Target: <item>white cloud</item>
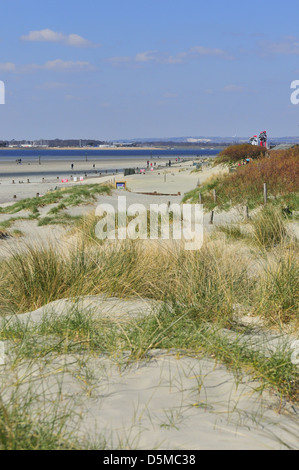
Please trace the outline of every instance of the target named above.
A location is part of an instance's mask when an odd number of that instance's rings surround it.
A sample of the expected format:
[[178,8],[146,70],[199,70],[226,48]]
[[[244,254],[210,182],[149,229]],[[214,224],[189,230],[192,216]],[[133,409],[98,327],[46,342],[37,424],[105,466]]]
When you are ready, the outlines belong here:
[[76,34],[69,34],[71,35],[67,36],[65,43],[68,45],[76,47],[93,47],[94,45],[94,44],[80,36]]
[[224,50],[217,48],[209,48],[202,46],[195,46],[186,51],[180,52],[173,55],[167,55],[160,53],[156,51],[146,51],[138,53],[133,57],[126,56],[122,57],[114,57],[108,60],[113,66],[120,66],[122,65],[134,67],[150,62],[154,63],[167,64],[179,64],[191,60],[195,60],[199,57],[204,56],[211,56],[218,57],[224,59],[233,59]]
[[154,51],[147,51],[145,52],[144,52],[136,54],[135,59],[136,62],[146,62],[156,60],[156,56]]
[[10,63],[8,62],[6,63],[0,63],[0,71],[3,72],[15,72],[16,70],[16,65],[14,63]]
[[190,49],[190,53],[193,53],[201,55],[220,56],[225,56],[226,54],[224,50],[217,48],[209,48],[202,46],[196,46]]
[[50,29],[42,29],[44,30],[30,31],[28,35],[21,36],[21,40],[25,41],[34,42],[46,42],[59,43],[75,47],[93,47],[96,45],[84,38],[76,34],[66,35],[62,33],[56,32]]
[[56,59],[56,60],[46,62],[45,64],[41,66],[36,66],[45,70],[89,70],[93,69],[93,67],[89,62],[79,61],[64,61],[60,59]]
[[299,38],[292,36],[286,36],[281,40],[277,42],[264,41],[260,42],[260,50],[263,55],[279,54],[288,55],[299,55]]
[[187,52],[183,52],[181,53],[177,53],[177,54],[173,56],[169,56],[163,59],[162,58],[162,62],[170,64],[176,64],[181,63],[188,57],[188,53]]
[[30,64],[18,65],[11,63],[0,63],[0,71],[4,72],[25,73],[32,72],[40,70],[53,71],[90,71],[96,69],[93,65],[88,62],[80,61],[64,61],[60,59],[57,59],[52,61],[48,61],[43,64]]
[[32,31],[27,35],[25,35],[21,36],[21,40],[25,41],[36,42],[62,42],[65,40],[65,36],[61,33],[58,33],[53,31],[49,29],[43,29],[45,30],[36,31]]

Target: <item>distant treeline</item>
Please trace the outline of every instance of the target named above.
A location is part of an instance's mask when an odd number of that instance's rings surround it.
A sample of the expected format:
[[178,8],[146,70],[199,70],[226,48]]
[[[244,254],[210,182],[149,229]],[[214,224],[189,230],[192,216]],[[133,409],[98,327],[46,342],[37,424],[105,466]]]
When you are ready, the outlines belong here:
[[[111,142],[96,140],[63,139],[54,139],[50,140],[40,140],[34,141],[22,140],[0,141],[0,147],[7,147],[12,145],[14,146],[31,145],[35,147],[44,146],[51,148],[59,147],[60,148],[75,147],[79,148],[84,147],[97,147],[101,145],[112,145]],[[114,146],[118,147],[127,146],[134,147],[138,146],[143,147],[159,147],[168,148],[174,147],[196,148],[201,147],[205,148],[214,147],[225,147],[229,145],[228,143],[202,142],[155,141],[143,141],[138,143],[134,142],[117,142],[113,143]]]

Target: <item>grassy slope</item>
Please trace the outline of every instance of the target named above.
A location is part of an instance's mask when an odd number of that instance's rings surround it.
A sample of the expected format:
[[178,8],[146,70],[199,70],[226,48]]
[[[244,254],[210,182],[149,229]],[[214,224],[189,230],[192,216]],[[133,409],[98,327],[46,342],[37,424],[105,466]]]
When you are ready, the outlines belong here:
[[[299,210],[299,147],[294,148],[286,151],[274,151],[270,152],[270,156],[256,160],[244,166],[238,167],[234,173],[218,178],[214,179],[186,194],[184,198],[183,202],[189,201],[194,203],[198,202],[198,196],[201,191],[205,208],[211,210],[217,206],[221,209],[226,210],[235,205],[239,204],[248,205],[251,209],[263,203],[263,186],[266,181],[268,188],[268,192],[270,199],[274,204],[288,205],[291,210]],[[214,201],[213,194],[215,188],[217,195],[217,202]]]

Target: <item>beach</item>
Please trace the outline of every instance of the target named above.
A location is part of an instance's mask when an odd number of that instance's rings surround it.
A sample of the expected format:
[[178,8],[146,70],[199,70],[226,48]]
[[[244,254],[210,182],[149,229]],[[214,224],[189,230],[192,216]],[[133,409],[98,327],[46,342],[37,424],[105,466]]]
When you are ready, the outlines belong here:
[[[205,241],[203,251],[189,254],[180,243],[169,240],[136,240],[133,244],[107,240],[103,245],[94,235],[96,209],[101,204],[110,204],[117,212],[119,196],[125,196],[127,205],[142,204],[149,210],[152,204],[180,204],[185,193],[229,171],[227,167],[214,165],[207,159],[201,170],[195,172],[197,159],[169,163],[168,157],[143,173],[124,176],[121,168],[145,168],[144,159],[112,159],[101,161],[102,176],[96,175],[93,161],[74,163],[74,171],[70,171],[70,162],[46,161],[18,165],[14,162],[1,162],[0,195],[0,222],[4,228],[0,232],[0,257],[4,273],[0,281],[4,298],[0,319],[0,331],[6,359],[1,366],[0,390],[8,401],[14,390],[29,399],[19,406],[15,398],[10,398],[11,407],[18,407],[33,418],[42,416],[43,423],[67,415],[64,428],[71,441],[86,449],[94,445],[99,449],[157,449],[161,450],[244,449],[296,449],[298,445],[298,406],[280,395],[267,381],[263,384],[264,362],[289,350],[296,337],[290,329],[282,332],[269,329],[260,317],[252,316],[251,310],[234,300],[232,319],[227,323],[220,318],[207,328],[204,320],[190,326],[189,309],[184,297],[205,315],[215,308],[225,315],[230,310],[231,280],[243,294],[243,276],[263,275],[263,265],[256,260],[257,255],[239,241],[232,242],[218,229],[240,223],[244,232],[252,230],[244,220],[244,213],[236,208],[223,212],[215,211],[213,224],[210,223],[210,212],[206,212],[203,217]],[[246,362],[251,355],[261,368],[262,374],[251,375]],[[167,341],[181,329],[183,339],[174,346]],[[232,355],[231,367],[222,360],[223,354]],[[118,181],[126,183],[126,190],[114,187]],[[238,361],[243,361],[245,370],[240,374]],[[225,293],[219,306],[217,298],[224,289]],[[196,298],[202,293],[202,298],[203,308]],[[219,292],[215,295],[214,284],[218,286]],[[92,192],[102,187],[104,192]]]
[[[73,183],[74,178],[83,178],[83,181],[76,183],[102,183],[108,181],[112,181],[123,178],[123,168],[133,168],[137,172],[141,169],[147,169],[147,160],[143,158],[125,158],[117,159],[111,158],[98,160],[89,158],[87,162],[74,160],[73,167],[71,161],[47,160],[43,159],[40,165],[37,160],[25,161],[21,164],[14,162],[0,161],[0,204],[14,201],[14,194],[17,199],[28,197],[34,197],[37,193],[42,194],[56,187],[60,188]],[[193,159],[189,160],[185,163],[176,163],[174,158],[171,159],[172,167],[168,166],[170,158],[166,157],[150,159],[149,168],[153,168],[153,172],[147,171],[146,175],[137,174],[126,178],[133,191],[156,191],[168,193],[174,193],[183,192],[191,189],[196,185],[198,178],[193,175],[189,178],[189,171],[193,164]],[[67,184],[61,182],[62,179],[69,179]],[[188,169],[186,175],[179,171]],[[174,180],[173,174],[178,175]]]

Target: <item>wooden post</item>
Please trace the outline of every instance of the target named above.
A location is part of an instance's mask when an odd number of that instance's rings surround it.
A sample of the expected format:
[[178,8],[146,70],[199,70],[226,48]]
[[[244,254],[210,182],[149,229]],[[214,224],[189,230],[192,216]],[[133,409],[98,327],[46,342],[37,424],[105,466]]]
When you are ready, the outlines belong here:
[[245,219],[248,220],[250,218],[249,213],[249,208],[247,204],[245,207]]
[[199,204],[202,204],[202,194],[203,193],[199,192]]
[[39,165],[41,165],[41,156],[39,156]]
[[213,197],[215,204],[217,202],[217,198],[216,189],[214,189],[213,192]]
[[264,205],[268,204],[267,203],[267,183],[264,183]]
[[27,183],[30,183],[30,181],[31,180],[27,179]]
[[208,223],[213,224],[214,216],[214,211],[211,211],[210,222]]

